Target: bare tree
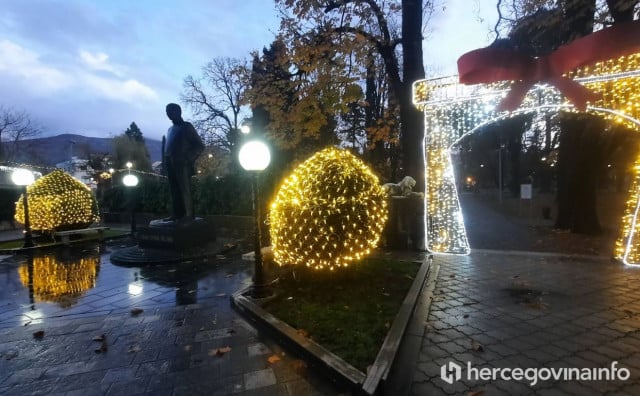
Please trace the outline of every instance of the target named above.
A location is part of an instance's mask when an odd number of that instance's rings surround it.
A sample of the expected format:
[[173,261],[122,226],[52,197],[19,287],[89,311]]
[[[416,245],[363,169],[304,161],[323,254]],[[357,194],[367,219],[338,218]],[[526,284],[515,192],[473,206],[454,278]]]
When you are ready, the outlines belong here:
[[26,111],[18,110],[2,106],[0,106],[0,162],[7,162],[15,159],[19,147],[25,148],[19,143],[25,140],[34,138],[42,133],[41,128]]
[[235,154],[241,120],[244,111],[249,117],[248,107],[244,106],[242,102],[246,86],[242,76],[247,67],[247,61],[231,58],[215,58],[202,68],[202,77],[196,78],[190,75],[184,79],[182,100],[188,104],[196,118],[193,121],[195,127],[202,134],[206,144],[223,148]]

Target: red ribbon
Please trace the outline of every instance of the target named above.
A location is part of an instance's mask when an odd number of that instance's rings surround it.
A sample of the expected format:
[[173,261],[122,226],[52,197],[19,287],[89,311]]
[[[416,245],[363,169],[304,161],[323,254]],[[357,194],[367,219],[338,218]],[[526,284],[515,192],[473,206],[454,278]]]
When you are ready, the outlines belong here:
[[457,61],[460,82],[466,84],[489,83],[507,80],[517,80],[508,94],[498,106],[498,110],[513,110],[517,109],[532,86],[540,81],[552,84],[580,110],[585,110],[587,101],[597,100],[596,94],[573,80],[562,76],[563,74],[580,67],[609,59],[640,52],[640,20],[621,24],[617,24],[578,39],[560,47],[549,55],[536,58],[509,50],[487,47],[471,51],[461,56]]

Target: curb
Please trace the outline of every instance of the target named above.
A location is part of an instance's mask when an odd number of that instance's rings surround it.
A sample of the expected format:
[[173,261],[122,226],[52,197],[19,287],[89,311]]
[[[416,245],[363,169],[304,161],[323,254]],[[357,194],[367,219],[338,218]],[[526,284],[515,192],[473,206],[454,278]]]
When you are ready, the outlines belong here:
[[409,324],[412,314],[430,271],[432,261],[431,256],[425,256],[413,282],[403,301],[372,366],[368,374],[363,373],[314,341],[300,336],[295,329],[268,313],[247,296],[250,286],[237,292],[231,296],[231,305],[257,326],[265,329],[274,335],[277,339],[293,349],[313,365],[357,393],[372,395],[378,393],[380,386],[387,378]]
[[382,393],[392,395],[409,395],[411,388],[415,368],[420,354],[422,342],[426,331],[425,321],[429,313],[435,287],[438,278],[440,266],[439,262],[430,254],[427,258],[430,262],[430,270],[420,297],[416,305],[399,349],[395,365],[391,367],[391,371],[388,380],[383,383]]

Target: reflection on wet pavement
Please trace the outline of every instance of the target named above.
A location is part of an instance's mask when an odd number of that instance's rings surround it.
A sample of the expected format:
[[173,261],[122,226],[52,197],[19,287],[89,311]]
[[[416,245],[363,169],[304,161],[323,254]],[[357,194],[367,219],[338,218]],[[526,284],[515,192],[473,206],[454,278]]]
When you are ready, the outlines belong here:
[[0,261],[0,329],[13,326],[40,323],[46,318],[65,318],[126,311],[132,307],[151,308],[178,305],[194,304],[205,299],[221,299],[228,296],[250,282],[251,263],[232,256],[217,256],[179,263],[136,267],[115,266],[109,259],[112,248],[123,247],[126,242],[118,241],[111,247],[95,243],[34,253],[34,256],[16,256]]

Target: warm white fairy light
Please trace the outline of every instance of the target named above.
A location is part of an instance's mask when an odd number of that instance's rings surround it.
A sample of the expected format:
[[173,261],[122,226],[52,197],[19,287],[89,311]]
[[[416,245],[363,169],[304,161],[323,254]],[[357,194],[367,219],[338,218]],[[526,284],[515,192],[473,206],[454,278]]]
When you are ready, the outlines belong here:
[[[414,82],[413,90],[414,104],[425,113],[425,183],[426,193],[425,212],[426,248],[432,252],[462,254],[469,253],[469,248],[454,179],[450,151],[451,146],[484,124],[525,112],[538,112],[577,111],[553,86],[546,84],[537,84],[528,92],[519,108],[512,112],[498,112],[494,110],[512,86],[510,81],[488,84],[466,85],[458,83],[455,76]],[[566,75],[598,94],[601,98],[587,105],[587,112],[595,113],[612,122],[640,131],[640,53],[596,63],[592,66],[578,69]],[[621,230],[615,246],[614,256],[628,265],[640,265],[640,241],[637,222],[640,209],[640,152],[635,163],[633,181],[622,220]]]

